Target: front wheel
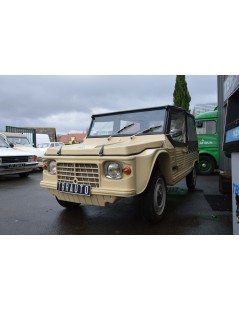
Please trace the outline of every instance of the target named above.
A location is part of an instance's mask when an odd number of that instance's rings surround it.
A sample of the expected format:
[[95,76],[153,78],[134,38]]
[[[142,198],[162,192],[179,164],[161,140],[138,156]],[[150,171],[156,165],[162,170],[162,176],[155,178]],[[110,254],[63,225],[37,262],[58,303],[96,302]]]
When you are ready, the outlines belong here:
[[186,177],[186,183],[189,190],[191,191],[195,190],[196,186],[196,181],[197,177],[196,170],[194,167],[193,169]]
[[166,203],[166,198],[167,194],[166,185],[164,180],[162,176],[158,175],[157,173],[153,173],[147,188],[146,188],[145,192],[141,194],[140,201],[142,213],[143,217],[147,220],[152,223],[156,223],[160,221],[163,217],[165,211]]
[[76,208],[81,204],[79,203],[70,202],[66,201],[60,200],[56,197],[57,202],[63,207],[68,209],[72,209]]

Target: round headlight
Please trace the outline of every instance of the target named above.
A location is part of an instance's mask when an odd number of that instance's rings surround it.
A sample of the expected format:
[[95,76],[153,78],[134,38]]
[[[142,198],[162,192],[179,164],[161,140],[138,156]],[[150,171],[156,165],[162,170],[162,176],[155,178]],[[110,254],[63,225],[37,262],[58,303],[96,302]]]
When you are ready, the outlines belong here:
[[120,163],[114,162],[107,162],[105,166],[105,175],[107,178],[116,179],[121,179],[122,177],[122,170],[123,172],[122,165]]
[[52,174],[52,175],[56,174],[56,161],[49,161],[47,164],[47,169],[48,173]]

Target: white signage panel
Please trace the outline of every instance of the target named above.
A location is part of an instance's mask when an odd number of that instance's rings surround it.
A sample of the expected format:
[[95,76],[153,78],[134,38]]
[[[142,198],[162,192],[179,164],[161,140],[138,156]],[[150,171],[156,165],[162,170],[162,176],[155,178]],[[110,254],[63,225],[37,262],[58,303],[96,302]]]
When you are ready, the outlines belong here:
[[232,153],[231,157],[232,169],[232,202],[233,230],[233,234],[239,235],[239,153]]

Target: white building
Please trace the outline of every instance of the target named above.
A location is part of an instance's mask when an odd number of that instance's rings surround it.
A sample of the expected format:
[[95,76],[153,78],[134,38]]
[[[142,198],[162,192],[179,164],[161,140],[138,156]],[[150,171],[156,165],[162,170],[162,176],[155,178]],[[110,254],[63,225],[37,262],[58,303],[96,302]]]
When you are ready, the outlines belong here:
[[193,113],[191,113],[195,116],[202,113],[209,111],[213,111],[217,105],[217,103],[206,103],[204,104],[197,104],[194,106]]

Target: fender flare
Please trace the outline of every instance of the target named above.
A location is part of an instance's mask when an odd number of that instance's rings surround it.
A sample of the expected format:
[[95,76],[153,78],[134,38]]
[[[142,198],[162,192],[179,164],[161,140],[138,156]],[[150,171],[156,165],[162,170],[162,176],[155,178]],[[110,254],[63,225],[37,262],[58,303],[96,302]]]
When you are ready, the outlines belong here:
[[169,153],[167,151],[163,150],[158,150],[154,155],[150,171],[149,172],[148,177],[146,180],[144,188],[139,192],[143,193],[145,191],[148,186],[149,183],[152,175],[155,170],[156,169],[160,170],[163,177],[166,183],[166,185],[171,182],[172,176],[171,169],[169,169],[167,168],[169,167],[171,168],[170,159]]

